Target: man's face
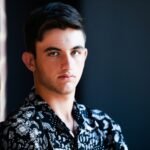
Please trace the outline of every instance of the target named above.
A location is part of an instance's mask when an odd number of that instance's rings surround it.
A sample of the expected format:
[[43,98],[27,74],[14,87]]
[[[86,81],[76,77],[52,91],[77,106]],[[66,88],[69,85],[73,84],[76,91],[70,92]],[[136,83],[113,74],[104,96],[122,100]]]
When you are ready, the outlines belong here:
[[42,41],[40,41],[36,42],[36,57],[34,60],[35,67],[33,72],[35,85],[37,87],[43,88],[45,90],[59,94],[68,94],[74,92],[82,74],[83,69],[87,54],[87,50],[85,48],[85,39],[82,31],[69,28],[68,28],[64,30],[58,29],[54,29],[46,32],[43,37]]

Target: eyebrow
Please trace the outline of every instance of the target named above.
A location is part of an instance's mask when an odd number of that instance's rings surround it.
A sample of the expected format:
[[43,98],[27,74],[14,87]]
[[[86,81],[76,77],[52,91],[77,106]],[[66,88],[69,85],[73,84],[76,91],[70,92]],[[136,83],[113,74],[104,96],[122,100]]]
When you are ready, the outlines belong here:
[[44,50],[46,52],[55,50],[58,51],[62,50],[56,47],[49,47]]
[[76,46],[71,49],[84,49],[84,47],[79,45],[80,46]]
[[[52,47],[54,46],[50,47],[49,47],[44,50],[46,52],[55,50],[56,51],[61,51],[61,49],[56,47]],[[72,48],[73,50],[76,49],[84,49],[84,47],[79,45],[77,46],[76,46]]]

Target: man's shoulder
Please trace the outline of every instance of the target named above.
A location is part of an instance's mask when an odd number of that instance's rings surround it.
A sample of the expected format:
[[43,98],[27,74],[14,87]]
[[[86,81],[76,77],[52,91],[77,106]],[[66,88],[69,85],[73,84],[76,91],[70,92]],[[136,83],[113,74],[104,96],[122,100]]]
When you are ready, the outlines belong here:
[[97,123],[99,127],[103,130],[117,130],[121,132],[121,130],[120,125],[113,120],[108,114],[103,111],[99,109],[96,109],[90,108],[82,104],[77,104],[82,114],[85,119],[86,120],[87,120]]
[[[42,133],[39,129],[40,127],[40,118],[36,107],[31,105],[26,105],[22,106],[15,112],[8,116],[6,120],[5,121],[0,123],[0,143],[3,143],[0,145],[0,149],[6,149],[10,148],[15,149],[20,149],[20,146],[24,147],[28,147],[25,149],[27,149],[31,146],[33,150],[33,148],[35,145],[35,143],[33,142],[37,141],[35,140],[41,137]],[[15,148],[12,148],[13,147]]]
[[7,133],[6,132],[11,130],[15,130],[23,125],[25,125],[29,124],[30,121],[34,119],[32,118],[34,118],[36,113],[35,112],[35,107],[31,105],[32,106],[28,106],[24,105],[22,106],[17,110],[8,115],[8,116],[5,121],[1,122],[0,125],[1,133],[3,130],[3,133]]
[[79,108],[81,113],[83,116],[85,124],[88,128],[90,126],[94,131],[98,130],[100,132],[104,139],[105,143],[105,145],[107,145],[114,149],[114,146],[117,149],[127,150],[128,149],[126,144],[125,144],[123,135],[121,129],[120,125],[113,120],[108,114],[98,109],[91,109],[81,104],[78,104],[78,108]]
[[112,120],[112,119],[108,114],[101,110],[100,109],[96,109],[90,108],[82,104],[77,104],[78,107],[80,111],[84,114],[87,114],[85,115],[98,121],[100,121],[105,119],[108,120]]

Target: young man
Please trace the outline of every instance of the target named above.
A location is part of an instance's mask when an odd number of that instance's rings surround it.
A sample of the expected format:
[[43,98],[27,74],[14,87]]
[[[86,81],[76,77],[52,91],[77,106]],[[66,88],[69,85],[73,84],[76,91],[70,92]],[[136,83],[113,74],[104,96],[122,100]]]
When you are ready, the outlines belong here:
[[76,87],[81,77],[88,51],[85,47],[85,43],[86,39],[80,14],[75,9],[68,5],[60,3],[51,3],[34,11],[27,22],[25,29],[25,33],[27,49],[22,55],[22,59],[27,68],[33,73],[34,83],[34,87],[29,95],[26,99],[24,105],[15,113],[7,118],[5,122],[1,123],[0,134],[1,149],[21,150],[25,149],[32,150],[78,150],[127,150],[127,148],[119,125],[114,122],[108,115],[99,110],[92,110],[87,108],[83,105],[79,104],[75,101],[75,93]]

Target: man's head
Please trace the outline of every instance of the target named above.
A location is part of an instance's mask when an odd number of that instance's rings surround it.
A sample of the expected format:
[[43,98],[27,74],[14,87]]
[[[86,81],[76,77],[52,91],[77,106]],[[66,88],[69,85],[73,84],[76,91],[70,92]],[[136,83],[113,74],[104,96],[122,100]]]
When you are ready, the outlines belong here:
[[35,87],[38,91],[47,91],[47,93],[51,92],[59,94],[66,94],[75,93],[75,89],[81,77],[87,55],[87,50],[85,47],[85,35],[83,30],[82,21],[81,17],[77,11],[73,8],[71,6],[60,3],[52,3],[42,8],[38,9],[32,13],[26,25],[26,35],[27,51],[23,53],[22,58],[24,63],[29,70],[33,72],[34,81]]
[[72,7],[72,6],[58,2],[54,3],[50,3],[47,5],[36,10],[32,12],[25,26],[25,40],[27,48],[27,52],[28,51],[32,53],[36,56],[36,53],[35,44],[37,41],[41,41],[43,37],[43,35],[46,31],[57,28],[62,29],[70,28],[80,30],[84,32],[82,21],[82,19],[80,15],[77,10]]

